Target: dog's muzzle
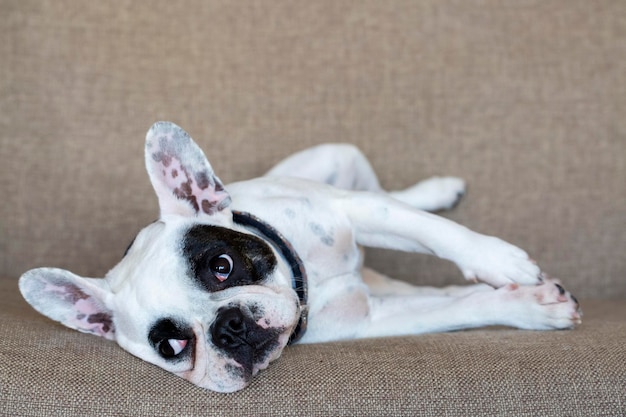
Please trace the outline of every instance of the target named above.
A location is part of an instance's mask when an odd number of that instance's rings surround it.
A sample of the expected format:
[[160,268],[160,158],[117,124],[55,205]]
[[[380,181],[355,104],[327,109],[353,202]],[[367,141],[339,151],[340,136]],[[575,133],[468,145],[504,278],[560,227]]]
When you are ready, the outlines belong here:
[[213,345],[242,366],[244,372],[249,376],[254,375],[258,370],[255,365],[263,364],[274,350],[280,346],[279,337],[285,329],[260,326],[257,322],[238,307],[228,307],[218,311],[217,317],[210,328],[210,335]]

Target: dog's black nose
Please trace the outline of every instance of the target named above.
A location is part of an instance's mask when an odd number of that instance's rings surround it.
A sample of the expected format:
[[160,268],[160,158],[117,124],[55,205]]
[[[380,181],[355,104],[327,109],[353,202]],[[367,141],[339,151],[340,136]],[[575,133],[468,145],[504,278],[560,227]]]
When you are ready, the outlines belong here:
[[244,315],[239,308],[228,308],[219,311],[216,319],[210,328],[213,343],[220,348],[227,349],[232,349],[246,343],[245,339],[247,331],[246,320]]

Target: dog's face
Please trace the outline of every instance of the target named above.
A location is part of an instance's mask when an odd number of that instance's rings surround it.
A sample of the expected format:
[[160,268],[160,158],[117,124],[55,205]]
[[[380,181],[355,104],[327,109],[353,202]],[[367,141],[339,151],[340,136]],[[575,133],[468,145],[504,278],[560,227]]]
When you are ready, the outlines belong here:
[[230,198],[201,151],[183,130],[170,123],[156,123],[148,133],[146,145],[146,166],[159,200],[161,217],[138,234],[120,263],[109,272],[104,280],[79,277],[65,270],[42,268],[27,272],[20,280],[20,288],[25,298],[35,309],[69,327],[115,340],[129,352],[176,374],[199,386],[221,392],[231,392],[245,387],[253,376],[280,355],[298,321],[300,310],[298,298],[291,286],[289,270],[270,244],[233,223],[229,208]]

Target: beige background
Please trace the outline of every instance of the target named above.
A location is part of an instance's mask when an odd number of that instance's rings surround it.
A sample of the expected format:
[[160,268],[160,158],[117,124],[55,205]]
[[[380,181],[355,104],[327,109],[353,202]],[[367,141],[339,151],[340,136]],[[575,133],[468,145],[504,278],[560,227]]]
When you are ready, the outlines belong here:
[[[359,1],[277,2],[270,7],[262,2],[99,2],[86,8],[80,1],[3,1],[0,23],[0,140],[3,200],[0,210],[0,272],[13,280],[29,268],[45,265],[65,267],[82,274],[101,276],[116,262],[138,229],[156,217],[156,202],[144,171],[142,149],[145,132],[154,120],[177,121],[201,144],[224,182],[258,176],[286,154],[327,140],[357,143],[371,159],[385,186],[396,189],[433,174],[456,175],[467,179],[470,189],[467,199],[449,217],[485,233],[498,235],[525,248],[548,272],[560,277],[581,296],[626,296],[626,240],[626,33],[623,3],[612,1],[519,1],[363,2]],[[458,273],[449,265],[427,258],[374,254],[373,265],[397,277],[430,284],[458,282]]]

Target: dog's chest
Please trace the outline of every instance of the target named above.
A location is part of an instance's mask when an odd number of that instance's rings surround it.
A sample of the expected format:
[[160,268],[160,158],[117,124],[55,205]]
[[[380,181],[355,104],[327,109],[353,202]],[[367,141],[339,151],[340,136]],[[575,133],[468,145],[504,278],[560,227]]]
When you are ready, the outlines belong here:
[[232,200],[232,209],[248,212],[258,217],[278,230],[290,243],[304,262],[310,279],[322,280],[352,272],[359,266],[360,254],[351,225],[347,217],[331,203],[333,196],[327,194],[328,188],[322,185],[318,187],[307,182],[299,187],[300,181],[269,179],[261,179],[229,185]]

